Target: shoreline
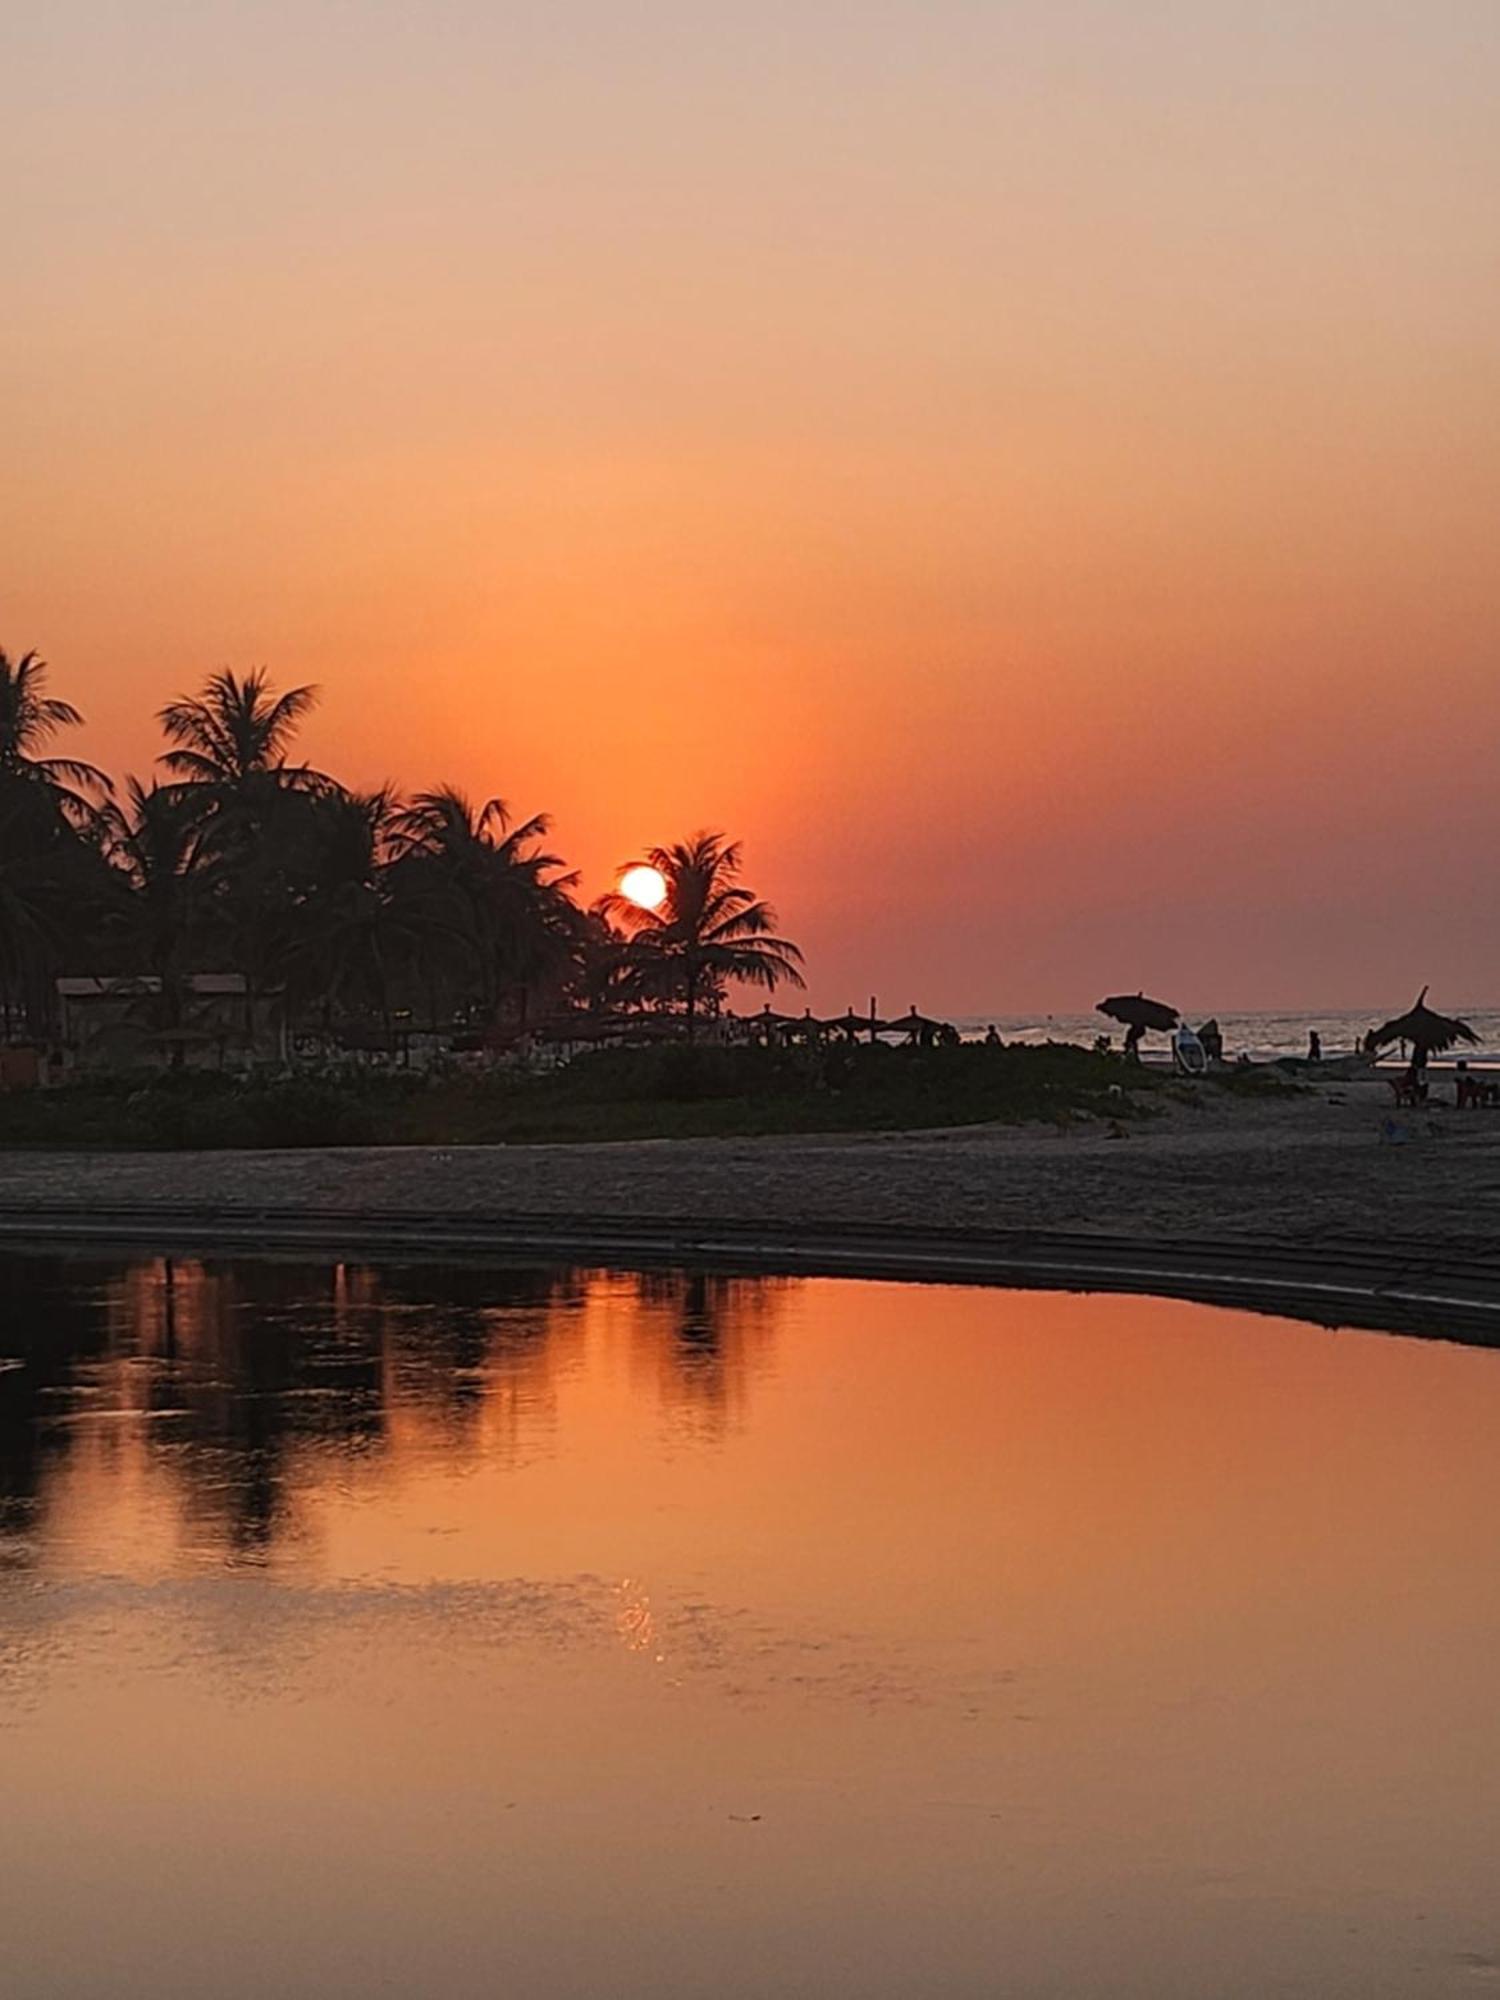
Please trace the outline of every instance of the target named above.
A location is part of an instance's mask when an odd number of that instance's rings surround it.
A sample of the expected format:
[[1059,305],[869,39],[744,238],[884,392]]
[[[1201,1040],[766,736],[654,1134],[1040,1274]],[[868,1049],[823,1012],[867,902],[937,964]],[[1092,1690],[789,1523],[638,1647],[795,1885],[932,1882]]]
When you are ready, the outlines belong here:
[[1115,1136],[1101,1120],[1057,1128],[972,1126],[926,1131],[516,1146],[348,1148],[274,1153],[0,1153],[0,1247],[349,1254],[389,1261],[434,1256],[714,1264],[725,1269],[1144,1291],[1251,1305],[1289,1315],[1500,1342],[1500,1114],[1435,1107],[1405,1121],[1408,1143],[1381,1140],[1391,1101],[1384,1084],[1359,1082],[1277,1101],[1180,1104]]
[[815,1224],[791,1230],[682,1217],[633,1225],[595,1216],[443,1215],[437,1212],[196,1209],[140,1204],[105,1210],[0,1208],[0,1253],[31,1255],[132,1251],[161,1255],[357,1258],[403,1266],[423,1262],[560,1263],[613,1269],[694,1268],[718,1273],[1141,1294],[1245,1308],[1333,1327],[1365,1328],[1500,1347],[1500,1248],[1471,1247],[1461,1258],[1415,1242],[1359,1239],[1256,1247],[1241,1243],[1018,1232],[992,1235],[915,1229],[862,1232]]

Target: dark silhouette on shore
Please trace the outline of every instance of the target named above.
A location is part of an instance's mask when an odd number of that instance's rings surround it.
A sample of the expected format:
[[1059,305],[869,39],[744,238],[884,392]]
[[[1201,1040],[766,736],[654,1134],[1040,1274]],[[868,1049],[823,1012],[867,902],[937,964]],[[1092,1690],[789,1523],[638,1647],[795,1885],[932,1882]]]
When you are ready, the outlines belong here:
[[0,1041],[61,1039],[60,977],[76,982],[78,1004],[120,995],[135,1050],[175,1067],[226,1043],[226,992],[235,996],[235,1047],[275,1049],[271,1031],[323,1039],[329,1048],[395,1052],[414,1028],[466,1036],[474,1049],[510,1048],[543,1023],[579,1024],[624,1013],[693,1031],[724,1007],[730,985],[801,986],[801,952],[778,932],[774,910],[741,881],[739,845],[710,830],[650,852],[668,890],[657,912],[609,895],[587,911],[575,899],[577,878],[547,846],[547,815],[516,816],[499,797],[476,804],[446,784],[400,799],[390,787],[360,795],[296,756],[298,731],[318,699],[310,685],[277,692],[263,672],[220,672],[162,709],[162,776],[149,785],[131,777],[122,789],[83,760],[53,754],[53,738],[83,721],[76,707],[48,693],[45,664],[32,652],[14,661],[0,652]]
[[659,908],[647,909],[614,892],[599,905],[600,915],[621,934],[620,955],[629,993],[646,1003],[682,1005],[690,1040],[702,1011],[715,1003],[730,981],[772,990],[784,983],[800,988],[802,955],[797,946],[776,934],[777,913],[739,881],[741,849],[718,833],[705,831],[672,846],[651,848],[644,861],[630,865],[658,870],[667,888]]
[[1476,1046],[1480,1038],[1471,1026],[1461,1019],[1442,1015],[1426,1005],[1428,988],[1425,984],[1412,1008],[1372,1030],[1365,1037],[1365,1051],[1372,1056],[1392,1044],[1409,1045],[1411,1051],[1404,1087],[1410,1101],[1419,1102],[1427,1096],[1427,1070],[1430,1057],[1443,1052],[1463,1041]]
[[1138,1059],[1140,1042],[1147,1032],[1171,1032],[1178,1026],[1179,1016],[1177,1009],[1139,993],[1110,996],[1098,1003],[1096,1011],[1126,1026],[1124,1052],[1127,1059]]

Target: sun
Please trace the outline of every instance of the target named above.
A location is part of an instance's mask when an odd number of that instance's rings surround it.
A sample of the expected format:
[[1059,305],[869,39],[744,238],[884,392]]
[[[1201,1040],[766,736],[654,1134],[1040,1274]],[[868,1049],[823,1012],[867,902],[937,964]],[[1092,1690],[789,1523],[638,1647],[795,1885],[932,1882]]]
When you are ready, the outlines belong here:
[[668,884],[660,869],[647,865],[637,865],[626,870],[619,880],[619,892],[628,900],[644,910],[655,911],[666,901]]

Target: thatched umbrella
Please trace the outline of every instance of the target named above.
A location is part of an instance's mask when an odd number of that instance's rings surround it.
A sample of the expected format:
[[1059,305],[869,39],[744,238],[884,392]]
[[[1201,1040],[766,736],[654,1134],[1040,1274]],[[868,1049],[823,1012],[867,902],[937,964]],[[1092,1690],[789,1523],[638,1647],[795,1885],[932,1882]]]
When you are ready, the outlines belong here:
[[816,1029],[818,1024],[811,1019],[810,1010],[802,1017],[773,1010],[768,1003],[759,1012],[729,1017],[736,1026],[758,1036],[763,1044],[770,1045],[778,1041],[786,1042],[794,1035]]
[[886,1030],[889,1025],[874,1016],[856,1014],[851,1008],[843,1015],[822,1020],[819,1024],[823,1029],[846,1033],[852,1041],[862,1033],[870,1034],[872,1041],[876,1035]]
[[920,1015],[913,1004],[906,1015],[881,1023],[881,1033],[904,1033],[915,1039],[936,1034],[943,1024],[935,1020]]
[[1372,1053],[1391,1043],[1404,1042],[1411,1045],[1414,1052],[1421,1051],[1423,1057],[1442,1052],[1462,1041],[1477,1045],[1479,1037],[1468,1023],[1455,1017],[1443,1016],[1425,1005],[1428,987],[1424,986],[1414,1006],[1407,1012],[1370,1031],[1365,1038],[1365,1048]]
[[1179,1015],[1176,1009],[1139,993],[1132,995],[1119,995],[1106,998],[1097,1005],[1097,1011],[1129,1028],[1145,1031],[1170,1032],[1178,1026]]

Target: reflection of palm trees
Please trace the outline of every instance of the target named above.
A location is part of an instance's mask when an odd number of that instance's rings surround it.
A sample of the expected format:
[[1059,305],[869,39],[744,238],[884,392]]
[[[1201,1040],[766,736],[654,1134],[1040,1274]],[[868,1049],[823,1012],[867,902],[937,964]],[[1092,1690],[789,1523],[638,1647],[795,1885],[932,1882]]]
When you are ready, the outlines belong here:
[[44,1540],[49,1519],[118,1535],[132,1508],[152,1559],[264,1564],[285,1556],[314,1532],[326,1496],[384,1484],[407,1457],[456,1465],[517,1464],[550,1447],[557,1433],[560,1381],[587,1368],[608,1373],[621,1311],[636,1375],[673,1416],[716,1438],[738,1417],[756,1374],[765,1367],[786,1281],[675,1273],[632,1278],[558,1270],[407,1267],[381,1272],[358,1266],[159,1259],[125,1266],[15,1264],[6,1345],[18,1340],[28,1366],[0,1377],[0,1525]]
[[370,1355],[341,1352],[312,1311],[303,1320],[311,1274],[303,1267],[274,1264],[222,1267],[189,1260],[164,1259],[123,1273],[106,1292],[114,1353],[151,1359],[141,1412],[166,1471],[176,1483],[191,1540],[239,1561],[264,1560],[277,1542],[296,1532],[295,1476],[290,1466],[300,1449],[332,1440],[346,1454],[379,1430],[378,1372]]
[[661,1397],[673,1415],[720,1435],[744,1410],[752,1380],[769,1365],[772,1342],[787,1286],[797,1281],[756,1276],[726,1276],[703,1272],[641,1273],[635,1281],[637,1350],[653,1372]]
[[68,1433],[53,1423],[79,1368],[88,1365],[105,1345],[106,1329],[89,1295],[105,1273],[93,1262],[71,1261],[64,1265],[26,1258],[7,1258],[5,1265],[5,1317],[0,1352],[8,1365],[0,1375],[0,1561],[4,1560],[7,1537],[24,1537],[32,1522],[38,1497],[56,1461],[67,1451]]
[[435,1448],[469,1462],[493,1453],[509,1464],[522,1456],[538,1431],[554,1427],[556,1370],[575,1333],[574,1284],[567,1274],[524,1268],[498,1271],[414,1266],[382,1274],[376,1319],[386,1382],[386,1423],[402,1444],[426,1451]]

